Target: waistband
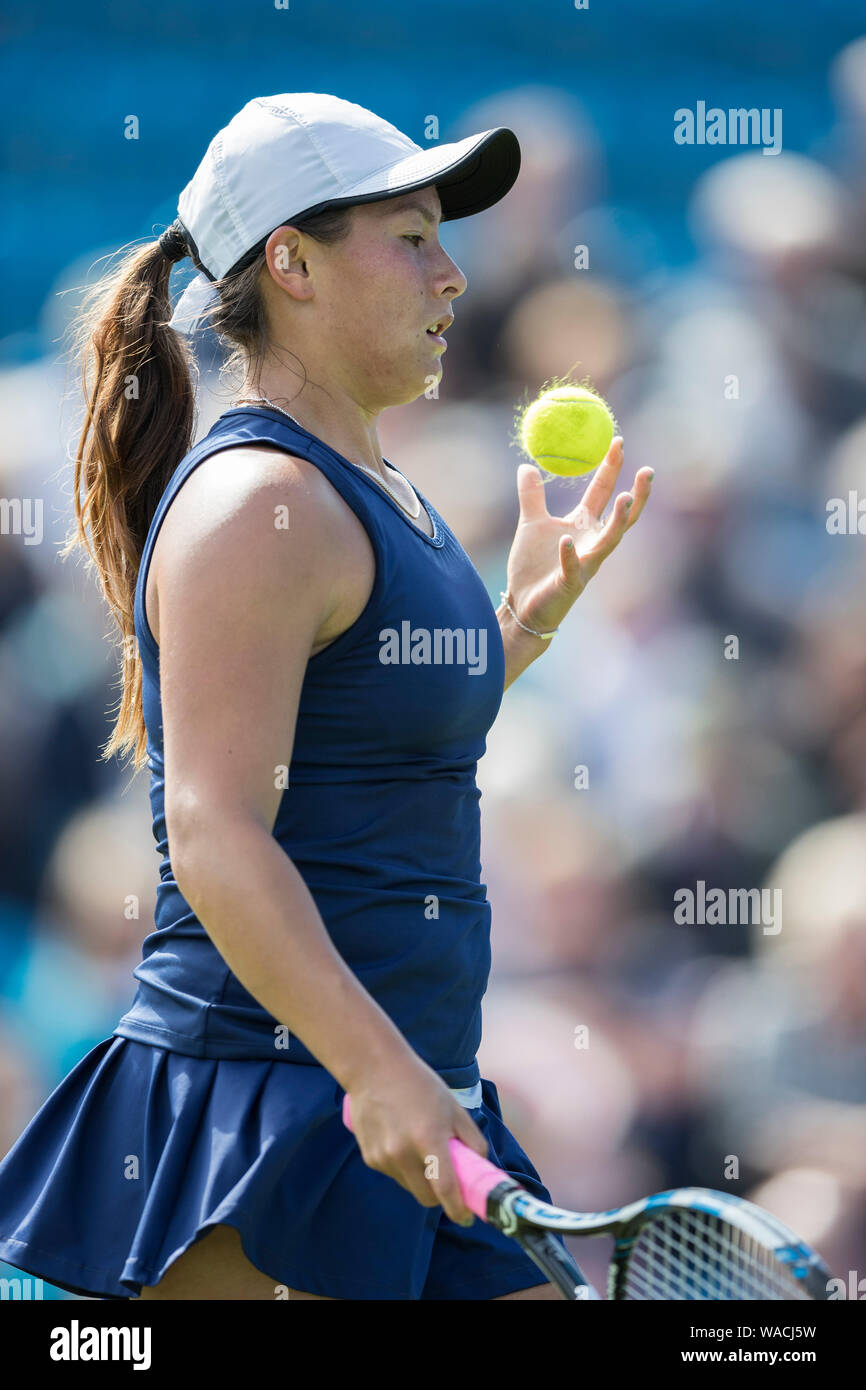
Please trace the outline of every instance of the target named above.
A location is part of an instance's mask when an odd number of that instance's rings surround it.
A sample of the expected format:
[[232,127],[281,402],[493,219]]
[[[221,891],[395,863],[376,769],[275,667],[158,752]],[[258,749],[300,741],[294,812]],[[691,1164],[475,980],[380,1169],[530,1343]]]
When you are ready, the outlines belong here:
[[449,1088],[454,1096],[458,1101],[460,1105],[467,1109],[475,1109],[481,1106],[482,1102],[482,1088],[480,1080],[474,1086],[459,1088]]

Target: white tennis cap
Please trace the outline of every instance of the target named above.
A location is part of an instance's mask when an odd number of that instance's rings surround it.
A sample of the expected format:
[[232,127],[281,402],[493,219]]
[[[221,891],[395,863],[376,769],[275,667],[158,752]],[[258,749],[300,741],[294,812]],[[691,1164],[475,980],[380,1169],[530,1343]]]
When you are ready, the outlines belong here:
[[469,216],[488,208],[504,196],[515,182],[520,166],[520,150],[516,134],[502,126],[454,142],[423,148],[366,108],[329,94],[291,93],[250,100],[211,142],[193,178],[179,196],[178,226],[194,262],[209,280],[218,279],[253,259],[273,230],[297,217],[330,207],[376,201],[435,184],[440,197],[443,221]]

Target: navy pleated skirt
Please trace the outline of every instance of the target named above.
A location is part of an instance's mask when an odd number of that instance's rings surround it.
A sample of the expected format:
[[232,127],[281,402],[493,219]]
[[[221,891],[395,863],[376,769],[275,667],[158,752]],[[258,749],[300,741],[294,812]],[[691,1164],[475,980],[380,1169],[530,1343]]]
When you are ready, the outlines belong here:
[[[341,1117],[342,1090],[323,1068],[276,1061],[199,1059],[121,1037],[110,1037],[89,1052],[52,1093],[0,1165],[0,1259],[71,1292],[101,1298],[136,1298],[143,1285],[156,1285],[170,1264],[212,1227],[224,1223],[238,1229],[246,1257],[278,1285],[339,1299],[487,1299],[545,1282],[537,1269],[514,1242],[479,1220],[467,1229],[450,1222],[440,1207],[424,1208],[393,1180],[367,1167]],[[482,1105],[469,1112],[489,1142],[489,1156],[544,1201],[551,1199],[530,1161],[502,1121],[496,1087],[482,1079]]]

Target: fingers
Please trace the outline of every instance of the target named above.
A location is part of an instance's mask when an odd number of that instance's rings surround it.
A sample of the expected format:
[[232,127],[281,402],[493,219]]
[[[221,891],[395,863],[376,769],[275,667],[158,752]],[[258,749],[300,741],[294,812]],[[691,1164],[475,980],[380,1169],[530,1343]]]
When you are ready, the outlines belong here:
[[[434,1145],[421,1143],[396,1150],[366,1152],[364,1156],[366,1164],[375,1170],[391,1178],[407,1191],[424,1207],[432,1207],[438,1205],[441,1199],[437,1193],[436,1187],[443,1162],[441,1153],[434,1151]],[[456,1210],[456,1205],[452,1200],[452,1205]]]
[[584,563],[590,562],[593,574],[601,562],[615,549],[626,530],[633,526],[641,514],[650,494],[654,472],[652,468],[644,467],[636,475],[633,493],[620,493],[608,520],[594,545],[584,550],[581,557]]
[[407,1086],[405,1075],[398,1076],[395,1095],[389,1095],[383,1100],[381,1092],[353,1094],[352,1108],[353,1127],[363,1160],[371,1168],[395,1180],[424,1207],[442,1206],[449,1218],[459,1224],[471,1225],[475,1217],[464,1202],[450,1152],[451,1139],[455,1137],[482,1157],[487,1157],[487,1143],[480,1131],[441,1079],[419,1062],[412,1069]]
[[526,522],[541,520],[549,517],[546,501],[544,482],[537,467],[532,464],[521,464],[517,471],[517,483],[520,512],[520,520]]
[[[448,1216],[459,1224],[472,1224],[474,1215],[465,1204],[450,1153],[450,1146],[446,1143],[444,1152],[437,1165],[438,1176],[430,1176],[429,1183]],[[465,1109],[456,1104],[453,1114],[453,1129],[455,1137],[482,1157],[488,1157],[488,1144],[477,1125],[471,1120]]]
[[408,1190],[422,1206],[431,1207],[440,1204],[451,1220],[460,1225],[470,1225],[474,1219],[473,1214],[464,1203],[452,1161],[447,1140],[429,1147],[419,1162],[418,1152],[404,1156],[402,1160],[388,1165],[376,1165]]
[[474,1215],[464,1203],[456,1173],[446,1145],[446,1152],[439,1157],[438,1170],[439,1177],[429,1179],[429,1186],[451,1220],[460,1225],[471,1225],[474,1220]]
[[[461,1224],[471,1225],[475,1217],[470,1209],[466,1207],[451,1157],[450,1148],[448,1144],[446,1160],[439,1165],[439,1178],[430,1181],[444,1209],[451,1219]],[[478,1127],[463,1108],[458,1106],[454,1114],[453,1128],[457,1139],[484,1159],[488,1156],[488,1143]]]
[[419,1204],[425,1207],[433,1207],[440,1204],[440,1199],[435,1189],[433,1182],[424,1176],[423,1169],[419,1172],[416,1162],[411,1171],[396,1170],[391,1171],[383,1169],[411,1194]]
[[593,573],[600,563],[615,549],[628,527],[634,500],[629,492],[619,494],[606,524],[595,544],[582,555],[583,566],[590,565]]
[[560,583],[567,590],[574,588],[579,592],[583,585],[581,569],[581,556],[572,536],[567,534],[560,537],[559,546]]
[[452,1133],[465,1144],[483,1157],[487,1156],[488,1146],[484,1137],[463,1108],[456,1105],[453,1123],[444,1130],[439,1129],[436,1139],[418,1141],[395,1152],[372,1154],[364,1160],[371,1166],[391,1177],[409,1192],[422,1206],[431,1207],[440,1204],[451,1220],[460,1225],[471,1225],[475,1216],[465,1204],[451,1157],[449,1142]]
[[651,467],[645,467],[638,470],[632,490],[634,504],[629,512],[626,530],[635,524],[641,513],[650,494],[654,472]]
[[596,471],[579,505],[597,517],[601,516],[611,497],[621,469],[623,460],[623,438],[617,435],[612,441],[606,456]]

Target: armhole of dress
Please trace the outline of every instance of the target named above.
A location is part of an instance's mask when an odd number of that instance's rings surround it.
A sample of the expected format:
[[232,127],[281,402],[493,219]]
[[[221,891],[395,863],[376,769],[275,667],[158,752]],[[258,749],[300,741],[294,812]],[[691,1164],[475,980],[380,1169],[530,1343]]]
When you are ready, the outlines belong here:
[[137,578],[134,614],[137,620],[141,643],[155,661],[159,662],[159,647],[152,632],[147,618],[146,601],[147,580],[154,549],[162,525],[173,502],[187,480],[199,465],[212,455],[232,447],[244,447],[236,442],[226,440],[193,459],[188,454],[182,476],[176,469],[161,497],[149,528],[142,554]]
[[366,533],[373,553],[374,567],[374,579],[366,604],[361,612],[348,628],[319,652],[308,657],[308,667],[315,668],[327,664],[328,660],[340,655],[361,639],[369,626],[382,595],[385,581],[384,562],[384,549],[382,535],[362,490],[355,491],[356,485],[348,486],[345,492],[335,482],[335,477],[346,477],[331,460],[310,457],[305,460],[318,468],[334,490],[354,514]]
[[135,605],[141,642],[155,662],[159,662],[159,648],[149,625],[146,608],[146,593],[147,579],[154,549],[159,532],[173,501],[195,469],[208,458],[229,448],[270,447],[315,466],[355,515],[367,534],[374,556],[374,579],[370,594],[363,610],[348,628],[319,652],[308,657],[308,664],[324,665],[324,659],[340,653],[361,636],[370,616],[380,599],[384,583],[382,539],[369,513],[349,488],[349,496],[339,488],[330,473],[331,462],[309,457],[270,438],[259,440],[225,440],[194,460],[179,479],[175,474],[161,500],[145,543],[137,581]]

